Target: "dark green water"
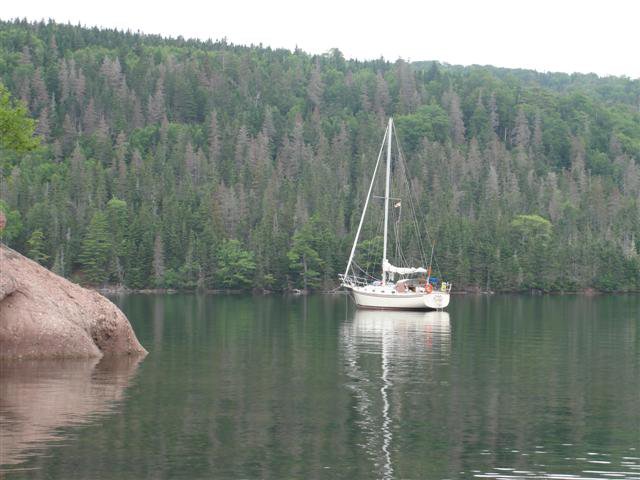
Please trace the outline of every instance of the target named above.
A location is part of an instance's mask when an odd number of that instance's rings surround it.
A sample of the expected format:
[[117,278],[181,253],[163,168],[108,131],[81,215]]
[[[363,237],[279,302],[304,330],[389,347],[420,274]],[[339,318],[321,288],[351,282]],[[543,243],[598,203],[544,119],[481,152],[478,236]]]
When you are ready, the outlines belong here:
[[131,296],[116,298],[150,354],[139,363],[130,359],[95,362],[33,362],[2,365],[0,400],[2,478],[484,478],[640,478],[640,296],[578,297],[455,297],[447,314],[356,312],[343,296],[314,296],[307,298],[173,295],[169,296]]

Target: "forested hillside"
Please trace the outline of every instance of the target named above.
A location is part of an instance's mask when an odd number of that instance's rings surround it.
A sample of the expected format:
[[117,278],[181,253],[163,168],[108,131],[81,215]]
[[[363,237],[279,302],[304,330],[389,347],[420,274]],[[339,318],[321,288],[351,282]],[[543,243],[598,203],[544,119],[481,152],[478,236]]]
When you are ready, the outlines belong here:
[[549,74],[489,67],[457,67],[428,62],[346,61],[337,49],[319,57],[302,52],[174,39],[48,23],[0,22],[0,79],[15,100],[23,101],[36,123],[43,147],[29,154],[1,151],[1,206],[10,220],[2,240],[64,276],[88,283],[119,283],[134,288],[291,288],[307,284],[319,288],[333,287],[345,263],[388,116],[394,116],[405,151],[412,185],[431,231],[441,273],[459,289],[574,291],[590,287],[606,291],[640,290],[640,80],[582,75]]

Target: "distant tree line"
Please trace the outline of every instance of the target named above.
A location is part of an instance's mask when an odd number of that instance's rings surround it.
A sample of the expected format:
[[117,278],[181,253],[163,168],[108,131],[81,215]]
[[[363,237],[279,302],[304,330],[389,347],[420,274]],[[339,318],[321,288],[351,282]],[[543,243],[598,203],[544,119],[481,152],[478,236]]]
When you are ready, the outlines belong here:
[[456,287],[509,291],[572,291],[591,287],[605,291],[640,290],[640,81],[626,78],[541,73],[485,67],[458,67],[429,62],[347,61],[337,49],[322,55],[153,36],[50,23],[0,22],[0,111],[26,108],[43,143],[39,148],[18,150],[0,142],[0,206],[9,221],[2,240],[60,274],[89,284],[118,283],[133,288],[332,288],[347,257],[387,118],[394,115],[408,163],[409,179],[436,243],[439,268]]

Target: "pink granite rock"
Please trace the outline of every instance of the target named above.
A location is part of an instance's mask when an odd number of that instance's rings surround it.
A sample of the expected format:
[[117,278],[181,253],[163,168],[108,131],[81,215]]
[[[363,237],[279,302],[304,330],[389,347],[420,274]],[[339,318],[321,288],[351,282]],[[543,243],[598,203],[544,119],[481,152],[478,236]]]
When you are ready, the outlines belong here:
[[99,357],[118,354],[145,354],[146,350],[142,347],[125,315],[110,301],[98,293],[75,284],[51,272],[46,268],[0,243],[0,358],[34,358]]

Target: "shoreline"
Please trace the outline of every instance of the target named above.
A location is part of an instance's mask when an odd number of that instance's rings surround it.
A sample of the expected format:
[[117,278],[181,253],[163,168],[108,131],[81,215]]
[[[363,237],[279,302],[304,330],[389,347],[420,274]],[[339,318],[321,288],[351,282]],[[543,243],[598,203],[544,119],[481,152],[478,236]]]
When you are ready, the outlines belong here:
[[[84,287],[104,295],[128,295],[132,294],[153,295],[164,294],[168,295],[177,294],[234,295],[244,294],[261,295],[267,295],[278,294],[294,296],[304,296],[313,294],[328,295],[342,295],[348,293],[344,290],[339,289],[327,290],[318,290],[306,291],[298,289],[282,290],[255,289],[251,290],[235,289],[179,289],[163,288],[131,289],[120,285],[92,286],[81,285]],[[473,296],[512,295],[549,296],[574,295],[589,297],[628,294],[640,294],[640,290],[636,291],[602,291],[591,288],[586,288],[575,291],[564,291],[560,290],[554,291],[531,290],[513,291],[485,291],[478,289],[455,290],[450,293],[456,296],[468,295]]]

